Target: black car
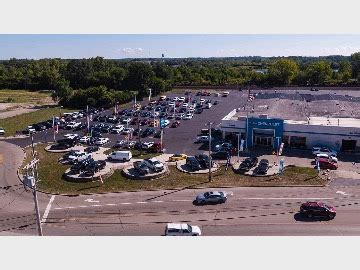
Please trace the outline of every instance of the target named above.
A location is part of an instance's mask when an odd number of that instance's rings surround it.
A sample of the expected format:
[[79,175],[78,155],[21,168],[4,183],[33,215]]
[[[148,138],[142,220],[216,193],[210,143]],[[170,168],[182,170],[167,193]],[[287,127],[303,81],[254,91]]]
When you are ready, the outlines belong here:
[[59,144],[66,144],[71,146],[69,147],[72,147],[76,145],[77,144],[77,140],[73,139],[69,139],[65,138],[67,139],[61,139],[56,142]]
[[252,168],[256,166],[258,162],[258,158],[254,157],[252,158],[248,157],[250,158],[247,158],[243,161],[241,163],[239,167],[239,170],[242,171],[248,171]]
[[106,164],[106,161],[104,160],[96,160],[98,161],[93,161],[87,164],[85,168],[85,170],[90,170],[94,172],[96,172],[105,168]]
[[186,158],[186,165],[191,168],[190,169],[194,171],[201,170],[202,168],[198,160],[193,156],[190,156]]
[[161,136],[161,131],[159,130],[160,131],[156,131],[154,134],[154,138],[160,138]]
[[223,160],[228,159],[229,155],[230,155],[229,152],[225,151],[220,151],[216,152],[213,152],[211,155],[211,157],[215,159],[219,159]]
[[58,143],[53,145],[49,148],[52,150],[65,150],[71,147],[71,145],[64,143]]
[[141,135],[141,134],[143,131],[143,129],[139,128],[141,129],[136,129],[133,131],[133,135],[136,136]]
[[219,101],[214,101],[213,105],[215,105],[219,104]]
[[143,161],[135,161],[133,164],[135,170],[141,175],[145,175],[149,173],[150,172],[150,168],[147,166],[146,165]]
[[207,169],[209,168],[210,162],[208,155],[202,154],[198,154],[200,155],[196,155],[195,157],[198,161],[200,164],[202,168]]
[[155,129],[151,128],[146,128],[142,134],[141,136],[144,137],[146,137],[155,133]]
[[95,160],[92,159],[87,159],[80,161],[75,163],[75,164],[71,166],[69,174],[79,174],[83,171],[85,171],[87,166]]
[[36,123],[38,124],[34,124],[33,127],[34,127],[36,131],[42,131],[47,129],[46,125],[45,125],[42,123]]
[[100,149],[99,146],[91,146],[86,148],[85,147],[84,152],[89,153],[95,152],[99,150]]
[[203,108],[197,108],[195,111],[196,114],[201,114],[203,112]]
[[102,127],[101,130],[102,133],[110,133],[110,132],[113,127],[109,125]]
[[266,174],[269,168],[269,161],[267,159],[264,159],[260,160],[259,164],[256,169],[256,173],[259,174]]

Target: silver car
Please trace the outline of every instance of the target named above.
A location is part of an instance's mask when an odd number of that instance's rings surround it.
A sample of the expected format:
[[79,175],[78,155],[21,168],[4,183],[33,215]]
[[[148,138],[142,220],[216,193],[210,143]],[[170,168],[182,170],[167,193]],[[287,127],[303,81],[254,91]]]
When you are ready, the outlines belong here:
[[211,192],[207,192],[197,195],[195,201],[196,204],[217,203],[225,203],[227,199],[227,195],[225,192],[219,191],[209,191]]

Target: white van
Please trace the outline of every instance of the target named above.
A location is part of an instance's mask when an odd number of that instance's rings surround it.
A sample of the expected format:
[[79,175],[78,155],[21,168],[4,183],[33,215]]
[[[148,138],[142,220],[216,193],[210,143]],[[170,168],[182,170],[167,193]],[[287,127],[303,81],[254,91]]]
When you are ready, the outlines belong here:
[[222,95],[223,97],[227,97],[229,94],[229,92],[227,91],[223,92]]
[[131,157],[132,159],[132,155],[131,151],[113,151],[108,157],[109,160],[120,160],[125,162],[126,161],[130,161]]

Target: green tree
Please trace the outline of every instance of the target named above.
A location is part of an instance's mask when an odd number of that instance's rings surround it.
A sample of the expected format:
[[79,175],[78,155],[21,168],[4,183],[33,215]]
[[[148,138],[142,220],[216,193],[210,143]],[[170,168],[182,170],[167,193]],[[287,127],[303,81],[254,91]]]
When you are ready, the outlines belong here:
[[360,52],[358,52],[351,55],[352,72],[352,77],[355,78],[359,79],[360,71]]
[[277,85],[289,85],[297,75],[299,71],[298,65],[294,60],[288,59],[280,59],[276,61],[269,67],[268,79],[269,77],[270,82]]
[[342,82],[348,82],[352,75],[352,67],[350,62],[348,61],[341,61],[339,65],[339,71],[338,69],[339,76]]
[[307,81],[309,81],[310,85],[322,85],[326,83],[327,81],[331,80],[332,72],[330,65],[331,64],[327,61],[320,60],[312,63],[306,66],[305,71]]

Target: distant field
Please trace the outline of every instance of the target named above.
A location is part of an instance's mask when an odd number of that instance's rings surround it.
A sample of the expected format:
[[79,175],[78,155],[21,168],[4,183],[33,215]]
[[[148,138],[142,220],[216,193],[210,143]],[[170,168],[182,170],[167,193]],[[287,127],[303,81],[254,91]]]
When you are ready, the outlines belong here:
[[25,90],[16,90],[0,89],[0,103],[25,103],[40,104],[49,103],[51,97],[51,93],[36,92],[32,92]]
[[[60,108],[58,107],[53,107],[55,108],[51,108],[41,109],[36,111],[15,116],[4,119],[0,119],[0,127],[4,128],[6,133],[5,136],[14,136],[17,130],[21,130],[25,129],[28,125],[34,124],[38,122],[44,121],[52,118],[52,116],[59,116],[60,112]],[[76,111],[74,110],[70,110],[62,108],[61,109],[61,113],[73,111]]]

